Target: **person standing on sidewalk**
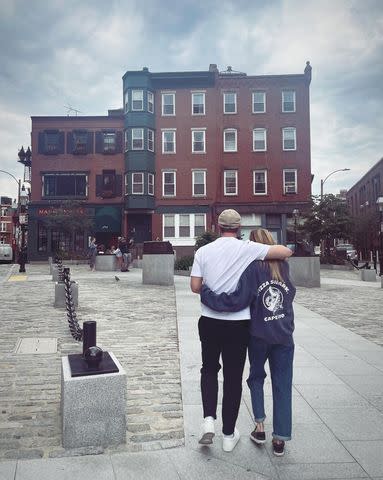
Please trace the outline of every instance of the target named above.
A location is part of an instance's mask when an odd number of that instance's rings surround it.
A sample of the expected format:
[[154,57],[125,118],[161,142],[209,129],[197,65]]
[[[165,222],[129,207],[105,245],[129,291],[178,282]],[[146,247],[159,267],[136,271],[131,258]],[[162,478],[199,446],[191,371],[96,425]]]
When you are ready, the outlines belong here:
[[[289,277],[288,262],[272,260],[263,262],[257,261],[252,262],[243,273],[235,291],[231,294],[223,293],[217,295],[204,284],[201,289],[201,301],[209,307],[221,311],[235,312],[250,304],[251,319],[250,324],[250,337],[248,354],[250,363],[250,374],[247,381],[251,394],[253,412],[256,425],[249,437],[257,444],[264,444],[266,440],[264,428],[265,415],[263,386],[266,375],[264,365],[268,359],[271,374],[273,398],[273,453],[278,456],[282,456],[284,452],[285,441],[291,440],[292,422],[292,388],[294,345],[293,337],[294,325],[293,302],[296,290]],[[270,232],[261,228],[251,232],[250,237],[251,241],[271,245],[275,243]]]
[[95,266],[97,254],[98,253],[97,250],[96,238],[92,236],[91,241],[89,247],[89,254],[88,252],[89,258],[89,263],[91,271],[95,271]]
[[[202,315],[199,320],[199,331],[202,353],[201,386],[204,420],[202,426],[202,433],[199,444],[210,445],[215,434],[214,421],[216,417],[218,394],[218,373],[221,367],[219,360],[222,355],[223,374],[224,378],[223,385],[222,417],[223,423],[223,451],[231,452],[238,442],[240,435],[235,427],[240,405],[242,390],[242,378],[248,344],[250,311],[249,306],[236,312],[218,312],[201,303]],[[218,223],[221,233],[221,237],[209,244],[202,247],[196,252],[191,273],[191,290],[195,293],[200,293],[202,282],[217,293],[234,291],[243,272],[254,259],[284,259],[292,254],[291,250],[282,245],[271,246],[253,242],[243,242],[237,238],[241,220],[239,213],[231,208],[219,214]]]

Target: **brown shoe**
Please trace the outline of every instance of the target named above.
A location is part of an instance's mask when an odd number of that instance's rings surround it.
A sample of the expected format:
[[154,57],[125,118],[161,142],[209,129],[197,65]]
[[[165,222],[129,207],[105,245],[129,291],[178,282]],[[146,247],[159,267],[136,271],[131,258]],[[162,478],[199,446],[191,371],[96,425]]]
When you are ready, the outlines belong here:
[[285,452],[284,453],[285,442],[280,440],[273,440],[272,445],[273,443],[273,451],[274,455],[279,456],[283,456]]
[[264,444],[266,441],[266,436],[265,432],[258,432],[256,428],[251,432],[250,437],[250,439],[256,443],[257,444]]

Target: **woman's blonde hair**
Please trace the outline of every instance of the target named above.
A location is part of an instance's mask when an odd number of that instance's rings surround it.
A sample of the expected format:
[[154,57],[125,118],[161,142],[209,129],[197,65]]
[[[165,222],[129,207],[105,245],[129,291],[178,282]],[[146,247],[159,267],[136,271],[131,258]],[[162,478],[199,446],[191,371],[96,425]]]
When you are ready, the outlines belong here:
[[[249,237],[250,241],[256,242],[269,245],[275,245],[276,243],[271,233],[267,229],[260,228],[251,231]],[[273,279],[279,281],[283,282],[284,280],[281,273],[280,264],[280,260],[266,260],[265,263],[269,266],[271,275]]]

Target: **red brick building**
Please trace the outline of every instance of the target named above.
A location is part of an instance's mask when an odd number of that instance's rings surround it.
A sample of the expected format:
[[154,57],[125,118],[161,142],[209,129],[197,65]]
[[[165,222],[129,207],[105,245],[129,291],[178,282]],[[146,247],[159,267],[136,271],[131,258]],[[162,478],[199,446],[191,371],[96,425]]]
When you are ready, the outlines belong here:
[[306,209],[311,190],[310,129],[309,91],[312,67],[307,63],[304,74],[252,76],[229,69],[220,73],[215,65],[210,65],[209,71],[152,73],[147,69],[126,72],[123,78],[123,108],[103,117],[32,117],[32,201],[29,207],[29,255],[31,259],[48,257],[54,249],[80,250],[86,247],[90,231],[65,233],[44,226],[44,218],[65,199],[82,203],[76,212],[94,218],[94,230],[98,242],[110,246],[119,234],[134,238],[137,243],[158,238],[171,241],[179,256],[192,252],[196,236],[206,230],[216,230],[218,214],[225,208],[236,208],[242,215],[244,237],[255,226],[269,227],[279,242],[287,242],[293,209]]
[[14,246],[15,242],[14,235],[14,229],[13,218],[14,210],[12,207],[12,198],[2,196],[0,199],[0,243],[4,244],[8,244]]

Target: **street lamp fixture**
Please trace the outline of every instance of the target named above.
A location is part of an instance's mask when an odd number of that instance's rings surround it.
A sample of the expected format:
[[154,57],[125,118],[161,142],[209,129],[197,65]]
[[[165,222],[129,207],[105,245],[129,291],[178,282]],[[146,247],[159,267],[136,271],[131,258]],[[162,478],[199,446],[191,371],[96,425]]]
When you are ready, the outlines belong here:
[[294,218],[294,255],[298,254],[297,253],[297,225],[298,219],[300,215],[300,211],[298,209],[294,209],[292,213]]
[[379,263],[380,267],[379,270],[379,274],[382,278],[383,274],[383,196],[381,196],[377,198],[376,203],[378,206],[380,214],[379,223]]
[[320,196],[322,201],[323,195],[323,186],[327,179],[332,175],[337,172],[344,171],[350,171],[350,168],[344,168],[342,169],[338,169],[331,172],[331,173],[326,176],[324,180],[321,179],[321,191]]

